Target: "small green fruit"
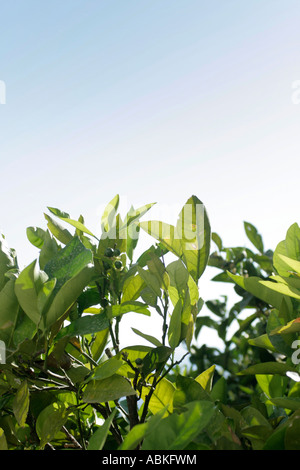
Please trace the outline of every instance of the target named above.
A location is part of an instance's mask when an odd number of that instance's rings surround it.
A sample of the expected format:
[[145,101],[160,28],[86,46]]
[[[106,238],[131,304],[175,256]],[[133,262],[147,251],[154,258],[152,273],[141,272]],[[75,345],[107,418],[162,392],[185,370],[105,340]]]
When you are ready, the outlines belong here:
[[114,250],[111,248],[107,248],[104,253],[105,256],[110,258],[114,256]]
[[137,358],[135,361],[137,367],[141,367],[143,364],[143,360],[141,358]]
[[115,248],[114,251],[114,256],[116,257],[120,255],[121,253],[119,249],[117,248]]
[[115,268],[117,269],[121,269],[122,268],[122,264],[121,261],[116,261],[115,264]]

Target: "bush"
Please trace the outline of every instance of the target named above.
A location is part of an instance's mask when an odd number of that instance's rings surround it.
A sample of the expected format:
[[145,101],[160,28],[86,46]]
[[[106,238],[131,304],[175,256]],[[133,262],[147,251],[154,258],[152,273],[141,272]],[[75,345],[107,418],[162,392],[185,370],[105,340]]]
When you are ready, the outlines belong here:
[[[95,235],[86,227],[82,215],[75,221],[67,213],[49,207],[46,229],[31,227],[27,229],[28,241],[38,249],[38,257],[23,270],[19,269],[15,252],[0,244],[0,334],[2,359],[0,377],[0,449],[142,450],[195,450],[299,449],[298,417],[300,408],[296,342],[299,327],[300,271],[299,264],[300,228],[294,224],[288,231],[286,240],[280,243],[274,252],[264,251],[262,239],[253,225],[245,223],[245,230],[256,251],[243,248],[224,248],[220,237],[211,230],[205,207],[195,195],[183,206],[175,226],[158,221],[139,221],[151,209],[152,203],[129,211],[123,219],[118,212],[119,197],[115,196],[102,215],[100,236]],[[221,271],[212,281],[230,282],[242,300],[228,310],[226,298],[204,301],[199,295],[198,282],[208,264]],[[160,317],[161,329],[153,336],[132,326],[133,333],[143,340],[134,346],[119,347],[122,319],[129,313]],[[216,329],[225,346],[221,351],[198,345],[196,341],[203,326]],[[155,240],[138,258],[134,257],[141,229]],[[239,329],[228,339],[228,327],[235,321],[239,321]],[[251,308],[251,315],[240,321],[238,315]],[[202,314],[204,302],[212,315]],[[211,253],[211,238],[218,250]]]

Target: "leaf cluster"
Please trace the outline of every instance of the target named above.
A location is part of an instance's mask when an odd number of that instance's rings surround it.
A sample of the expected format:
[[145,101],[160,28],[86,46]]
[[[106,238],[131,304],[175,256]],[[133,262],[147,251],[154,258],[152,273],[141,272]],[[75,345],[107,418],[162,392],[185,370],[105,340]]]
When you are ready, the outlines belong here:
[[[139,450],[240,450],[299,449],[300,376],[298,352],[300,283],[300,229],[296,223],[288,229],[285,240],[279,243],[274,251],[265,250],[262,237],[252,224],[245,222],[244,228],[252,247],[224,247],[221,237],[212,231],[204,204],[195,196],[191,196],[183,206],[174,225],[155,220],[141,221],[154,204],[130,210],[123,217],[118,211],[120,198],[117,194],[107,206],[102,214],[100,234],[95,234],[88,228],[82,215],[75,219],[65,212],[50,206],[45,217],[47,227],[27,227],[28,241],[36,247],[38,255],[28,266],[20,270],[15,251],[6,247],[4,237],[0,242],[0,449]],[[139,339],[135,345],[119,345],[123,317],[129,314],[160,318],[161,327],[154,336],[132,325],[132,333]],[[218,270],[211,282],[230,285],[238,300],[230,307],[228,296],[210,300],[200,297],[198,283],[207,265]],[[216,331],[224,347],[217,349],[198,342],[204,327]],[[151,236],[154,242],[139,257],[135,256],[137,244],[143,231]]]

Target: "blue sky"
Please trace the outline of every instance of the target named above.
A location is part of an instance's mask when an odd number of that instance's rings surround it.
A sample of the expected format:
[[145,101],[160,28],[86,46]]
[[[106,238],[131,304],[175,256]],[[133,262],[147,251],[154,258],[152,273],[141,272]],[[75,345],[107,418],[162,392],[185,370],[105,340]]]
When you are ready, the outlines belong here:
[[158,202],[151,215],[174,223],[177,212],[192,194],[197,195],[207,207],[213,231],[217,231],[227,245],[246,244],[242,221],[246,220],[257,226],[269,248],[275,248],[291,224],[299,221],[299,196],[300,106],[292,102],[292,83],[300,78],[299,0],[209,0],[69,0],[45,2],[38,0],[4,2],[0,3],[1,15],[0,48],[0,79],[6,83],[6,104],[0,104],[0,160],[1,166],[0,205],[0,225],[9,245],[17,249],[21,266],[28,264],[37,253],[26,239],[26,226],[46,226],[43,214],[47,206],[57,207],[70,213],[73,218],[85,215],[87,225],[97,231],[103,206],[117,193],[121,196],[125,209],[151,202]]

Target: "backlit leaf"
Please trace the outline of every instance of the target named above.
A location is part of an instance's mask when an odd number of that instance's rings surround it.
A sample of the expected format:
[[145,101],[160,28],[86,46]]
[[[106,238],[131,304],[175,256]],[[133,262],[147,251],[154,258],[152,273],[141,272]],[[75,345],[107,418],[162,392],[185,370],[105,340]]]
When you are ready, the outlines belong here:
[[87,228],[80,222],[75,220],[71,219],[67,213],[63,212],[56,208],[50,207],[48,207],[49,211],[62,220],[71,225],[82,232],[87,234],[97,239],[98,240],[96,236]]
[[98,429],[95,432],[91,437],[89,441],[89,444],[87,450],[102,450],[105,444],[107,436],[109,432],[110,427],[115,416],[117,411],[116,407],[108,418],[107,418],[102,426]]
[[36,426],[36,431],[38,436],[40,440],[40,447],[43,449],[47,443],[51,442],[52,440],[61,429],[66,422],[68,417],[69,412],[64,403],[60,402],[54,402],[42,410],[37,419]]
[[93,380],[89,382],[84,390],[83,395],[83,402],[88,403],[101,403],[116,400],[131,395],[135,395],[136,392],[134,390],[126,379],[119,375],[115,374],[110,377],[100,380]]
[[196,283],[203,273],[207,265],[210,252],[211,232],[210,224],[206,210],[203,204],[196,196],[192,196],[186,203],[179,215],[176,228],[178,236],[179,235],[182,247],[182,251],[187,268]]
[[251,242],[257,249],[261,254],[264,250],[262,237],[261,236],[258,232],[255,226],[248,222],[244,222],[244,227],[246,234],[248,238]]
[[18,423],[23,428],[26,422],[26,421],[29,408],[29,390],[28,385],[26,380],[24,380],[18,389],[13,402],[13,409],[14,415]]

